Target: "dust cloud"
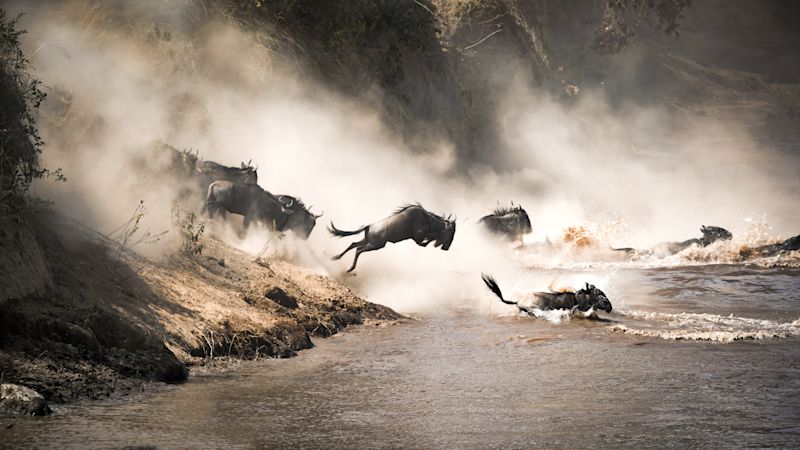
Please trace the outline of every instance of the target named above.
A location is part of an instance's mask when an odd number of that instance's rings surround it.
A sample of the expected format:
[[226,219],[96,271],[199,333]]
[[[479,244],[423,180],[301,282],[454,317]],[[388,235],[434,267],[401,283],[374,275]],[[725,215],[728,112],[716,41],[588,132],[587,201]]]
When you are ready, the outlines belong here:
[[[53,199],[55,207],[105,233],[125,222],[141,200],[148,208],[142,227],[153,231],[172,230],[158,247],[136,249],[153,255],[172,249],[175,233],[169,219],[176,186],[156,182],[137,162],[153,156],[147,150],[159,140],[181,149],[196,148],[203,159],[236,166],[249,160],[258,168],[259,184],[273,194],[292,194],[324,214],[307,242],[274,236],[256,228],[244,238],[234,225],[210,223],[210,231],[248,253],[286,256],[317,272],[342,280],[369,299],[409,313],[442,306],[495,307],[481,294],[480,272],[490,272],[516,290],[526,265],[507,246],[484,236],[475,223],[498,203],[514,201],[528,209],[535,230],[528,242],[560,238],[565,228],[607,216],[622,217],[627,226],[609,235],[609,243],[646,246],[665,239],[680,240],[696,236],[700,224],[725,226],[735,233],[743,229],[746,218],[767,213],[778,234],[797,232],[788,226],[798,222],[798,212],[785,210],[799,194],[795,171],[759,149],[746,133],[712,121],[695,122],[677,119],[664,110],[634,106],[611,108],[601,92],[584,92],[568,105],[543,96],[518,81],[498,95],[505,105],[496,120],[505,144],[499,150],[514,162],[514,170],[499,170],[486,165],[458,164],[451,142],[430,142],[428,153],[407,150],[378,112],[328,90],[303,74],[306,69],[286,62],[252,35],[225,22],[183,23],[168,32],[137,16],[124,28],[109,10],[86,2],[66,2],[37,10],[25,2],[7,7],[26,12],[20,25],[28,31],[24,43],[36,72],[49,92],[40,126],[47,145],[43,154],[47,167],[62,167],[69,182],[38,184],[36,194]],[[362,255],[356,275],[346,275],[353,253],[336,262],[329,259],[350,244],[352,238],[334,239],[323,228],[332,220],[340,229],[353,230],[387,216],[400,205],[417,202],[433,212],[458,216],[456,238],[449,252],[405,242]],[[553,278],[527,274],[525,288],[547,289]],[[572,273],[563,284],[604,281]],[[199,202],[181,205],[199,211]]]

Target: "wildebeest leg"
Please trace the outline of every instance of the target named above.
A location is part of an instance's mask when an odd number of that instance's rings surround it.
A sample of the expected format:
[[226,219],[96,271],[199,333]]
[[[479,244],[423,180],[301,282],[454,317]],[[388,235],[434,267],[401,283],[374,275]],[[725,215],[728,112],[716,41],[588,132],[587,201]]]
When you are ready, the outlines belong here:
[[382,248],[386,244],[378,246],[373,244],[369,243],[364,246],[357,249],[352,266],[346,272],[352,272],[356,267],[358,259],[361,253],[376,250]]
[[366,244],[366,239],[362,239],[361,241],[354,242],[350,244],[351,245],[340,254],[332,257],[331,259],[334,260],[338,260],[342,258],[346,253],[354,248],[361,246]]
[[244,215],[243,218],[243,229],[246,230],[248,229],[250,223],[250,219],[248,215]]

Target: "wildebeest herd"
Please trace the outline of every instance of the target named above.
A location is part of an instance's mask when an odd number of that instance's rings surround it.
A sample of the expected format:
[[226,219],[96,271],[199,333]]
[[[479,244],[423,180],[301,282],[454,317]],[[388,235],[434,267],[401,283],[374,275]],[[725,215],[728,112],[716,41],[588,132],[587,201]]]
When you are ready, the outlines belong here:
[[[211,218],[219,215],[224,219],[228,213],[242,215],[245,231],[251,222],[257,222],[275,232],[290,231],[301,239],[308,239],[320,215],[314,214],[300,199],[289,195],[274,195],[258,185],[257,168],[243,162],[239,167],[228,167],[212,161],[203,161],[197,152],[186,150],[181,151],[159,142],[154,147],[169,174],[183,180],[190,191],[205,193],[201,210]],[[456,230],[456,220],[451,216],[438,215],[427,210],[419,204],[409,204],[399,208],[390,216],[352,231],[340,230],[330,223],[328,230],[333,236],[342,237],[364,234],[362,239],[352,243],[342,252],[331,259],[338,260],[351,250],[357,251],[348,272],[355,270],[359,257],[362,253],[381,249],[388,243],[410,240],[423,247],[431,243],[445,251],[452,245]],[[504,303],[516,305],[522,311],[532,315],[534,309],[547,310],[557,309],[612,312],[611,303],[602,291],[587,283],[586,288],[571,292],[538,292],[529,294],[533,300],[530,306],[523,306],[504,298],[497,283],[491,276],[483,275],[484,284]],[[530,217],[521,206],[512,202],[510,207],[498,206],[492,213],[481,218],[477,223],[489,233],[510,241],[522,241],[523,237],[532,232]],[[720,240],[730,240],[733,236],[729,231],[717,226],[703,226],[700,230],[703,236],[679,242],[664,242],[650,249],[614,248],[610,250],[635,255],[669,255],[678,253],[691,246],[706,247]],[[772,256],[783,252],[800,250],[800,235],[781,242],[744,250],[745,256]]]
[[156,143],[154,149],[156,154],[164,164],[166,172],[180,181],[186,188],[178,195],[188,198],[193,198],[197,192],[203,193],[202,213],[206,213],[212,218],[218,214],[224,219],[229,212],[243,216],[243,226],[246,230],[251,222],[257,222],[276,232],[292,231],[294,235],[302,239],[307,239],[316,225],[316,221],[321,215],[314,214],[300,199],[290,195],[274,195],[258,185],[258,168],[242,162],[239,167],[224,166],[216,162],[202,160],[197,152],[186,150],[180,151],[164,143]]

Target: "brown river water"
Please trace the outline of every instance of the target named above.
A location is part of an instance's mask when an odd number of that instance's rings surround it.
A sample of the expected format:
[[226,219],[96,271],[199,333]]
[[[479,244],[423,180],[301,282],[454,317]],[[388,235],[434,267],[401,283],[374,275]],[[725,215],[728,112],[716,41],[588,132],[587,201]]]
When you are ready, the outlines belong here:
[[800,447],[800,268],[760,268],[741,265],[708,265],[670,268],[620,268],[603,288],[615,306],[608,323],[553,313],[541,318],[522,316],[485,296],[488,307],[444,307],[392,326],[363,326],[329,339],[316,340],[317,347],[291,359],[259,361],[221,375],[194,376],[190,382],[124,401],[77,404],[61,407],[49,418],[19,418],[13,427],[0,429],[0,448],[122,448],[126,446],[172,448],[443,448]]

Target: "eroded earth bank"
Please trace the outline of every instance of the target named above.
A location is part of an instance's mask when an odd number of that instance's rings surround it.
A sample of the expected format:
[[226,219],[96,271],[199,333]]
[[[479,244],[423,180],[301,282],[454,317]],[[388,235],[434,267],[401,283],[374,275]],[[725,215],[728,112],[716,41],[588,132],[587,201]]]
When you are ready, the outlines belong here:
[[280,260],[257,258],[210,238],[204,240],[205,248],[200,257],[177,253],[152,261],[129,251],[103,235],[52,212],[42,212],[2,224],[0,240],[0,293],[0,370],[3,382],[24,385],[37,391],[49,402],[61,403],[80,399],[99,399],[142,390],[148,382],[185,382],[191,368],[214,361],[294,356],[297,351],[314,346],[313,340],[334,334],[350,325],[395,320],[401,317],[391,309],[364,301],[339,283]]

